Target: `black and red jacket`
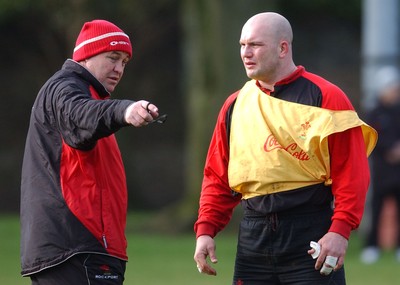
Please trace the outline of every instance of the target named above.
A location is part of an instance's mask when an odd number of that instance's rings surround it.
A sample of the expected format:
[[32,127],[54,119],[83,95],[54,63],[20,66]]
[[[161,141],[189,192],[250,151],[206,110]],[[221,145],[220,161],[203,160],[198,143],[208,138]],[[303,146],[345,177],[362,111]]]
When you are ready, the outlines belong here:
[[113,256],[127,261],[125,229],[127,206],[127,191],[124,167],[114,133],[127,124],[124,119],[125,110],[134,101],[124,100],[109,100],[110,95],[101,83],[87,70],[75,61],[67,60],[60,71],[54,74],[41,89],[33,105],[22,167],[21,200],[21,263],[23,275],[29,275],[61,263],[75,254],[86,252],[105,254]]

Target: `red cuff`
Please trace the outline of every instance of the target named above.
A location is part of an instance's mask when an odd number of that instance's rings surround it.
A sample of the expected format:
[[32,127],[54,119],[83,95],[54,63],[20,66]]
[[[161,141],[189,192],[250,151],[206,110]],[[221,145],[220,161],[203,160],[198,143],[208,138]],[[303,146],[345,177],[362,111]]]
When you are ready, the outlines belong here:
[[210,236],[213,238],[216,236],[217,232],[216,228],[211,224],[207,223],[198,223],[200,224],[196,224],[195,229],[196,234],[196,238],[200,237],[198,236],[206,235]]
[[333,220],[331,226],[329,230],[329,232],[333,232],[337,233],[341,235],[347,239],[349,239],[352,229],[352,227],[347,223],[341,220]]

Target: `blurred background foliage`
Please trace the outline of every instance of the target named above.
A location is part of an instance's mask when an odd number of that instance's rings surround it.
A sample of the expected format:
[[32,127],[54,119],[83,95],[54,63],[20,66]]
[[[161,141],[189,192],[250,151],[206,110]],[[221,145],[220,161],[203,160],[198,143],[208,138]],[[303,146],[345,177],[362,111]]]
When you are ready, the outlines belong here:
[[133,45],[133,59],[128,65],[121,83],[113,94],[114,98],[139,100],[145,99],[155,103],[162,113],[168,113],[169,117],[165,125],[152,125],[139,129],[125,128],[117,134],[124,160],[128,179],[130,210],[157,211],[160,217],[156,223],[158,227],[172,227],[165,222],[174,218],[176,229],[190,229],[196,216],[204,162],[208,145],[219,109],[225,98],[242,86],[247,79],[239,55],[239,38],[242,26],[249,17],[262,11],[276,11],[287,17],[292,24],[294,32],[294,57],[296,64],[305,66],[309,71],[320,74],[341,87],[347,93],[357,110],[360,104],[360,59],[361,1],[353,0],[245,0],[155,0],[149,1],[113,0],[0,0],[1,72],[0,83],[2,87],[3,97],[0,112],[1,143],[0,152],[0,212],[18,213],[19,206],[20,172],[26,133],[32,104],[39,89],[50,76],[60,68],[66,58],[71,58],[75,40],[83,23],[96,18],[102,18],[114,22],[130,35]]

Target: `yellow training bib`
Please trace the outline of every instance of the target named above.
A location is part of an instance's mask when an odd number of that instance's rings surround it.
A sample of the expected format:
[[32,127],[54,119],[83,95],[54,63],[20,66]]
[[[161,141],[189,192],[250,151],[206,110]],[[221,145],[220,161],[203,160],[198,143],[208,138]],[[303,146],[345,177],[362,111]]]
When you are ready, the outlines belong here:
[[242,193],[242,197],[246,199],[256,196],[291,190],[306,186],[325,182],[326,186],[331,184],[330,173],[330,161],[327,137],[334,133],[342,132],[348,129],[361,126],[366,146],[366,155],[370,154],[375,146],[377,139],[377,135],[375,130],[360,120],[356,112],[351,110],[336,111],[280,100],[263,93],[252,80],[246,83],[238,95],[232,115],[230,139],[230,158],[228,170],[229,186],[236,191]]

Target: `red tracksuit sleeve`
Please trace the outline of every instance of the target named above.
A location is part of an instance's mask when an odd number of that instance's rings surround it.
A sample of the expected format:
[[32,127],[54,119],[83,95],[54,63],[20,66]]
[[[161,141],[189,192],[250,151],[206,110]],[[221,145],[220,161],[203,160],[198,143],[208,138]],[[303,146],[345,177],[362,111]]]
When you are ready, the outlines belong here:
[[211,141],[208,152],[205,164],[201,195],[200,196],[198,218],[194,226],[196,237],[203,235],[208,235],[213,237],[227,225],[231,218],[233,210],[238,204],[242,195],[233,195],[228,183],[228,172],[229,151],[225,117],[227,110],[237,95],[237,92],[228,98],[220,111]]
[[[349,238],[351,230],[355,229],[359,226],[364,210],[365,201],[370,179],[370,175],[366,149],[362,133],[361,127],[356,127],[343,132],[334,134],[329,136],[328,140],[331,162],[332,191],[334,198],[334,213],[332,219],[332,223],[329,231],[338,233],[347,238]],[[344,110],[348,109],[353,110],[351,103],[344,94],[339,90],[333,90],[335,94],[325,94],[322,107],[334,110]]]

